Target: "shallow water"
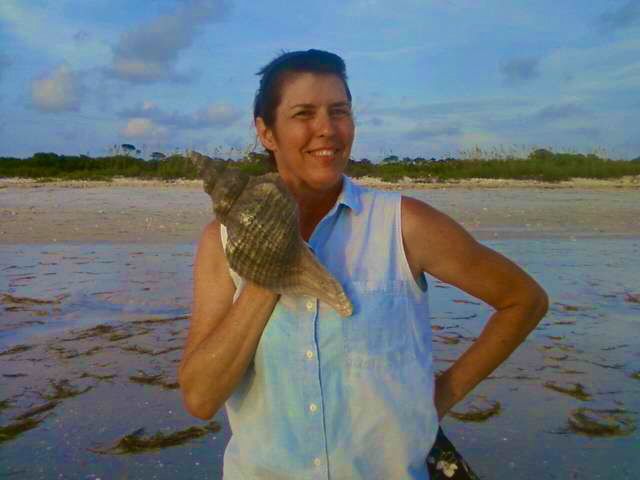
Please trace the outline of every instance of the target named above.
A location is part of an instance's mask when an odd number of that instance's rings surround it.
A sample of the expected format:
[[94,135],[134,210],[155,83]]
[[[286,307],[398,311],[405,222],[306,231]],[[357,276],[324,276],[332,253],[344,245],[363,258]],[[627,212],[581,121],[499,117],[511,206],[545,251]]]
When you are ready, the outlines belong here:
[[[89,450],[110,447],[124,435],[144,427],[148,435],[171,432],[206,423],[189,417],[183,410],[174,379],[187,328],[191,294],[191,273],[194,245],[53,244],[49,245],[4,245],[0,247],[0,402],[8,401],[0,411],[0,427],[8,424],[31,407],[41,405],[56,392],[53,386],[66,379],[77,393],[59,401],[54,408],[33,418],[43,421],[36,427],[0,444],[0,477],[25,478],[220,478],[221,456],[230,433],[223,412],[216,416],[222,430],[182,445],[133,455],[100,455]],[[640,342],[640,239],[612,239],[564,240],[493,240],[484,243],[516,261],[545,287],[552,301],[548,315],[512,357],[453,410],[463,412],[500,402],[500,413],[480,423],[446,418],[443,428],[482,478],[555,479],[578,478],[640,478],[640,460],[637,454],[640,431],[606,437],[574,433],[567,427],[570,414],[578,408],[626,411],[627,426],[640,423]],[[429,279],[436,368],[443,370],[476,338],[491,309],[456,289]],[[156,384],[138,384],[131,377],[158,376]],[[583,392],[572,397],[565,391]]]

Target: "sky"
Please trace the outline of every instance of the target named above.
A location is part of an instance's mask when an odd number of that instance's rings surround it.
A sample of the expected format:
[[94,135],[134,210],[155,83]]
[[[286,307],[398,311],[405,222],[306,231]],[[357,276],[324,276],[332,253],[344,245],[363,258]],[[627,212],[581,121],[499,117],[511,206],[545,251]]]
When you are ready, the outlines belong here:
[[251,107],[259,80],[256,72],[281,52],[315,48],[338,53],[346,62],[356,124],[356,138],[351,157],[377,161],[388,155],[432,158],[463,157],[476,148],[499,155],[522,154],[536,148],[601,154],[621,160],[640,156],[640,0],[535,0],[393,0],[254,1],[213,0],[0,0],[0,156],[28,157],[37,152],[106,156],[115,144],[132,143],[147,157],[156,150],[165,153],[194,149],[214,155],[237,157],[256,147]]

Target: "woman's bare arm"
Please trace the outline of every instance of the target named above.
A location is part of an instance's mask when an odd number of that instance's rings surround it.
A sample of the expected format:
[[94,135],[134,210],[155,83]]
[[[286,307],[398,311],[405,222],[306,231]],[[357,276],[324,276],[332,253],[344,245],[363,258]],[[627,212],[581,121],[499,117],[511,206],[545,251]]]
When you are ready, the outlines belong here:
[[189,332],[179,370],[179,382],[185,406],[192,415],[204,419],[210,419],[226,401],[242,378],[253,357],[265,326],[279,298],[277,294],[248,282],[234,304],[233,299],[235,287],[229,273],[228,266],[220,238],[220,224],[215,220],[205,228],[200,240],[194,265],[193,307]]
[[403,240],[410,265],[419,272],[424,271],[445,282],[455,286],[492,306],[496,311],[489,319],[479,337],[457,361],[436,380],[435,402],[440,418],[504,361],[522,342],[546,313],[548,306],[547,294],[534,279],[507,258],[477,242],[467,231],[446,215],[416,199],[403,197],[402,204]]

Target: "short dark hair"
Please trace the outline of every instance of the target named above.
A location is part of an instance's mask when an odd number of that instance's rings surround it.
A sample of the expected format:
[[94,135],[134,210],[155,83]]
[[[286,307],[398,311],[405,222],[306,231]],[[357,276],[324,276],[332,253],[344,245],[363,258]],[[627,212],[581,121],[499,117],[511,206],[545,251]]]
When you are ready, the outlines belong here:
[[[257,75],[261,76],[259,88],[256,93],[254,101],[254,120],[260,116],[267,127],[272,128],[275,122],[275,112],[281,100],[281,92],[283,83],[291,74],[300,73],[308,73],[331,74],[338,76],[343,82],[349,102],[353,99],[347,83],[346,67],[344,60],[336,54],[321,50],[311,49],[304,51],[283,52],[258,71]],[[275,161],[272,152],[268,150],[271,162]]]

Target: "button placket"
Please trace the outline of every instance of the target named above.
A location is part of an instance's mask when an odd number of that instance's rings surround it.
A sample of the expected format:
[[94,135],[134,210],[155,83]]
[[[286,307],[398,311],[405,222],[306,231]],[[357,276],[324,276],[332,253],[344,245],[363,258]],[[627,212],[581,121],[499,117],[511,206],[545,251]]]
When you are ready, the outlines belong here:
[[304,319],[304,337],[307,343],[307,349],[303,351],[305,367],[305,388],[304,397],[306,401],[307,431],[309,442],[308,446],[311,459],[315,471],[314,478],[325,479],[327,474],[324,458],[326,447],[323,416],[321,412],[322,392],[320,381],[320,366],[317,355],[316,330],[318,319],[318,299],[308,297],[301,305]]

